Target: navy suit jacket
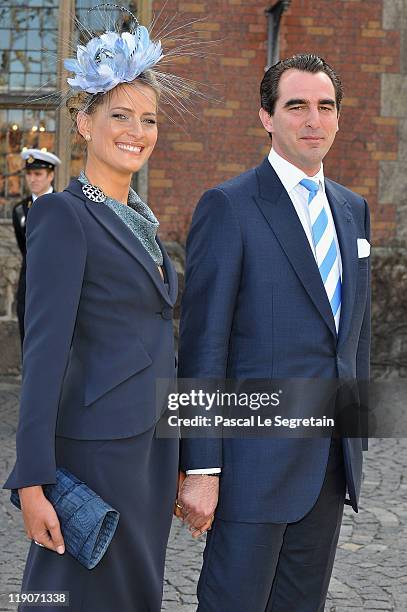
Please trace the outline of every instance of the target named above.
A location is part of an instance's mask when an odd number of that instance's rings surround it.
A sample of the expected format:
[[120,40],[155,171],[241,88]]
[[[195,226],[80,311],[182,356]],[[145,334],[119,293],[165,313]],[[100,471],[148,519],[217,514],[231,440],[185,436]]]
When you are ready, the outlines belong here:
[[129,437],[146,431],[159,419],[161,407],[156,407],[155,388],[157,378],[172,378],[175,374],[172,313],[177,294],[177,276],[162,243],[157,239],[163,253],[168,290],[163,282],[155,263],[140,242],[117,215],[105,204],[92,202],[83,195],[81,182],[74,179],[64,192],[41,197],[34,204],[28,217],[27,236],[27,272],[26,335],[23,348],[23,374],[19,422],[17,434],[17,462],[4,487],[15,488],[55,482],[55,435],[79,439],[111,439]]
[[[252,378],[369,379],[370,342],[370,257],[358,258],[357,238],[369,239],[369,215],[367,203],[358,195],[330,180],[326,180],[326,190],[338,237],[343,265],[342,306],[339,331],[337,335],[330,305],[309,243],[291,200],[267,158],[261,165],[205,193],[196,208],[187,244],[186,278],[182,306],[179,360],[179,376],[185,378],[248,379]],[[217,516],[226,520],[257,522],[292,522],[300,519],[312,508],[322,487],[329,451],[330,437],[306,439],[183,439],[181,446],[181,461],[183,470],[222,466],[220,494]],[[360,488],[362,464],[362,442],[360,438],[343,438],[343,445],[349,500],[356,512]]]

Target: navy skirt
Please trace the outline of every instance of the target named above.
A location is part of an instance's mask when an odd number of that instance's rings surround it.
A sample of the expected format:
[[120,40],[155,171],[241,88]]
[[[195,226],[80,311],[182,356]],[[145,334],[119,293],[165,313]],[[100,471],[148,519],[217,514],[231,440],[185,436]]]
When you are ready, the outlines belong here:
[[57,606],[20,606],[19,611],[60,611],[69,609],[78,612],[112,612],[118,610],[125,612],[160,612],[161,606],[166,549],[176,494],[178,465],[178,439],[156,439],[154,427],[143,434],[129,438],[110,440],[78,440],[60,437],[56,438],[57,465],[68,469],[120,512],[119,524],[107,551],[98,565],[92,570],[86,569],[68,553],[61,555],[32,543],[30,547],[23,578],[22,591],[40,591],[69,592],[70,608]]

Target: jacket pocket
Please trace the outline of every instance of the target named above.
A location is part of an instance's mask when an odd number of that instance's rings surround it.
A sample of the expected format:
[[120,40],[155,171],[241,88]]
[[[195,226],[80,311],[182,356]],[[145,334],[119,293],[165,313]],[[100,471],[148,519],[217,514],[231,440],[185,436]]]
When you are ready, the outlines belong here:
[[152,360],[140,340],[132,338],[128,343],[127,347],[123,347],[120,351],[113,351],[104,355],[100,353],[85,370],[85,395],[84,400],[85,406],[89,406],[106,393],[125,381],[148,367],[152,364]]

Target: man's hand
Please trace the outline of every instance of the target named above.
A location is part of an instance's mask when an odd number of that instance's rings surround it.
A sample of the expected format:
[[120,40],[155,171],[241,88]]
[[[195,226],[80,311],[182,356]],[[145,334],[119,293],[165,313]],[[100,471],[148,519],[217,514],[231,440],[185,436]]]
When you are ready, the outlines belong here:
[[60,527],[59,519],[51,503],[46,499],[41,486],[33,486],[19,489],[20,502],[27,536],[30,540],[34,540],[36,543],[56,552],[63,554],[65,550],[64,542]]
[[187,475],[183,483],[178,498],[178,502],[182,507],[182,512],[184,519],[188,524],[193,537],[197,537],[209,529],[212,523],[214,514],[218,503],[219,487],[219,477],[196,474]]

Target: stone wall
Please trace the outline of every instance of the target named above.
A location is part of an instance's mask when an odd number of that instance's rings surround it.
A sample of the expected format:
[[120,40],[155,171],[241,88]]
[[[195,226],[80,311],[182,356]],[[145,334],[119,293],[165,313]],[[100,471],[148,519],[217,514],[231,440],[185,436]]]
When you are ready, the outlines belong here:
[[374,252],[373,256],[372,293],[373,297],[372,306],[372,378],[384,378],[407,377],[407,249],[394,247],[392,248],[377,248]]
[[21,260],[21,255],[16,243],[13,228],[10,223],[1,223],[0,226],[0,375],[18,374],[20,366],[20,345],[17,321],[15,311],[15,297]]

